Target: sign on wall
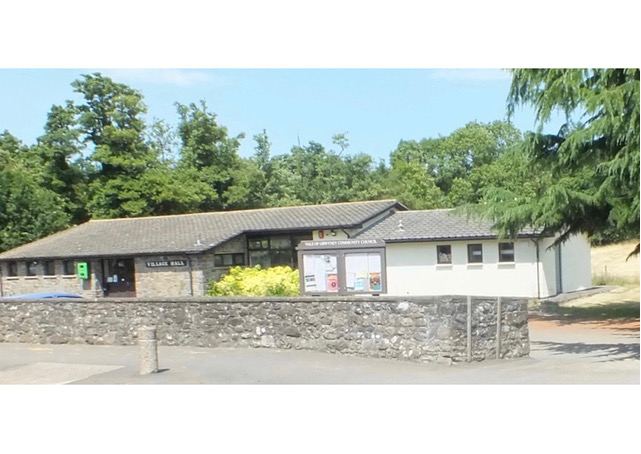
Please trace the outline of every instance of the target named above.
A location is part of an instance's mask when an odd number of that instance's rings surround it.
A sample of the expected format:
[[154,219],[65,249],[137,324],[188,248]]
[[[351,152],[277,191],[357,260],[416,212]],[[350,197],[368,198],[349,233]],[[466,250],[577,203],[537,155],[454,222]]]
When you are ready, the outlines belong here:
[[167,267],[182,267],[187,265],[187,261],[185,260],[170,260],[166,261],[150,261],[146,262],[146,267],[150,268]]

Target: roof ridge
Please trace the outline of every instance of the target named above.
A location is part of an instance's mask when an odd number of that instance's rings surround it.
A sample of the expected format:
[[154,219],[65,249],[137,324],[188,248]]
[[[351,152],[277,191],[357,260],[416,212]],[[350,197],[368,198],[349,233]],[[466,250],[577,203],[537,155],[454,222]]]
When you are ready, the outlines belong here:
[[417,213],[441,211],[452,211],[456,209],[457,208],[437,208],[433,209],[415,210],[411,210],[401,211],[398,213]]
[[355,201],[347,202],[326,203],[305,205],[293,205],[277,207],[272,207],[232,210],[227,210],[203,212],[166,215],[145,216],[102,219],[91,219],[87,222],[123,221],[131,220],[152,219],[167,218],[183,216],[213,215],[218,214],[239,213],[243,213],[265,211],[278,210],[288,208],[323,207],[353,204],[380,203],[384,202],[399,203],[396,199],[383,199],[381,200]]

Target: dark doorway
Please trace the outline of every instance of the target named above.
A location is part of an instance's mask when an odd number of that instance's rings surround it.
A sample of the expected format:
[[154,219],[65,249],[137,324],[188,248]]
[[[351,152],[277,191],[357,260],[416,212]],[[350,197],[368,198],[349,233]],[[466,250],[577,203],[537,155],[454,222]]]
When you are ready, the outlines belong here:
[[106,285],[105,296],[112,297],[136,297],[135,274],[134,259],[125,259],[119,258],[117,259],[104,259],[103,263],[105,272],[105,277]]

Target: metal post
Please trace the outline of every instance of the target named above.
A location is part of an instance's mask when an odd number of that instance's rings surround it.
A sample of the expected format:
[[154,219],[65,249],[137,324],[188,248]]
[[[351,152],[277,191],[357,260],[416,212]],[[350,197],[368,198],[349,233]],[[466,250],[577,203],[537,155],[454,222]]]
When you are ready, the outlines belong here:
[[500,360],[501,342],[501,324],[502,314],[501,297],[497,297],[497,317],[496,340],[496,358]]
[[156,328],[143,326],[138,331],[138,336],[139,340],[141,365],[140,368],[140,375],[145,375],[158,372],[158,358],[156,334]]
[[468,295],[467,298],[467,361],[470,362],[472,361],[472,303],[471,296]]

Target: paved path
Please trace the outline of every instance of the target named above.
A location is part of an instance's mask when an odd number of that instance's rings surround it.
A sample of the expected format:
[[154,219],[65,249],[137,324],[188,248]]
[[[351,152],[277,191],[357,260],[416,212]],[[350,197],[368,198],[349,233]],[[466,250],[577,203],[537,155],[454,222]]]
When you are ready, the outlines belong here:
[[530,322],[531,342],[531,357],[511,360],[493,360],[468,364],[464,363],[452,365],[414,363],[401,361],[344,356],[310,351],[173,347],[159,347],[160,373],[144,376],[138,375],[139,359],[137,346],[40,345],[0,343],[0,384],[60,384],[64,383],[87,384],[355,384],[639,384],[639,324],[614,329],[587,323],[563,325],[552,322],[534,320]]

